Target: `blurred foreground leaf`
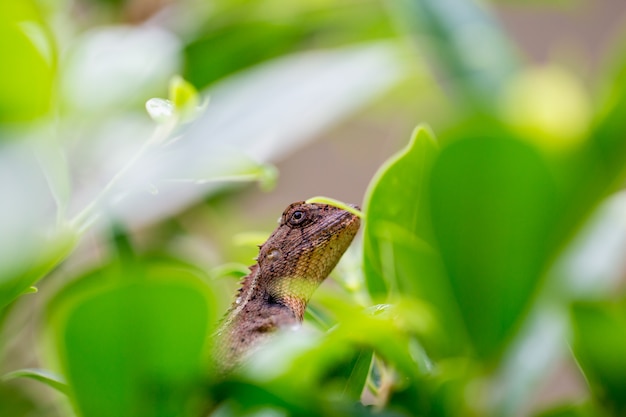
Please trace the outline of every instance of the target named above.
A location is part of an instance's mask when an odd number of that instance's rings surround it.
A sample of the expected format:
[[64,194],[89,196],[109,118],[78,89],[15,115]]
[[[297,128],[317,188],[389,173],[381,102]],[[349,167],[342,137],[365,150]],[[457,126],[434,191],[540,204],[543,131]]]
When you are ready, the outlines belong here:
[[144,264],[135,263],[113,264],[82,278],[64,289],[51,303],[51,328],[57,335],[54,339],[58,356],[80,414],[84,416],[179,416],[189,413],[196,384],[204,372],[205,343],[210,324],[214,321],[211,300],[206,287],[194,272],[177,263],[152,261]]
[[572,307],[572,316],[574,335],[574,352],[584,373],[589,381],[593,394],[606,409],[613,415],[624,415],[626,411],[626,360],[626,304],[622,303],[597,302],[577,303]]
[[500,352],[508,338],[513,334],[534,293],[551,250],[550,245],[555,215],[555,188],[547,167],[537,153],[530,147],[501,132],[499,136],[463,136],[443,150],[433,169],[430,185],[433,223],[455,298],[476,352],[481,359],[489,359]]
[[0,37],[4,64],[0,66],[0,124],[11,124],[29,122],[47,113],[50,107],[55,73],[53,51],[51,36],[40,17],[40,13],[35,2],[31,0],[26,0],[17,2],[7,1],[0,2]]
[[566,405],[557,407],[540,413],[535,415],[535,417],[601,417],[604,415],[594,411],[587,403],[582,405]]
[[609,185],[616,187],[623,185],[623,181],[626,176],[626,122],[624,116],[626,112],[626,54],[624,46],[625,42],[622,40],[621,45],[612,74],[607,79],[605,89],[607,90],[604,105],[597,119],[596,127],[592,133],[593,143],[600,156],[604,166]]
[[20,295],[35,292],[31,288],[38,280],[48,273],[73,251],[78,239],[77,235],[69,229],[63,229],[53,238],[47,239],[31,248],[30,261],[28,265],[22,265],[21,270],[17,273],[0,277],[0,310]]

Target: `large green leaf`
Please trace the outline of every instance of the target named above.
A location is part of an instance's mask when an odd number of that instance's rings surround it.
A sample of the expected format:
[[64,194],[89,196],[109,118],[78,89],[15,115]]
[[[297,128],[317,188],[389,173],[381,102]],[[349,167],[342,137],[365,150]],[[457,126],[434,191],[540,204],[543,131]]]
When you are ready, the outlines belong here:
[[138,264],[112,265],[88,276],[61,292],[51,305],[51,323],[56,334],[56,350],[76,407],[82,416],[178,416],[187,414],[199,378],[205,373],[206,359],[205,346],[210,323],[214,321],[208,289],[194,273],[180,265],[169,262],[152,262],[145,265]]
[[433,167],[430,186],[433,224],[453,291],[468,332],[478,356],[486,359],[499,352],[518,324],[534,293],[545,266],[551,244],[556,201],[555,188],[546,165],[532,148],[500,131],[499,137],[476,136],[460,138],[444,149]]
[[393,251],[387,245],[396,240],[404,241],[405,236],[397,236],[402,233],[416,244],[431,247],[432,236],[426,190],[426,183],[432,163],[437,153],[437,145],[431,132],[424,126],[420,126],[415,131],[407,147],[387,162],[372,181],[366,200],[366,218],[364,234],[364,263],[368,289],[373,299],[383,299],[392,291],[401,291],[402,281],[398,276],[390,276],[396,269],[393,265]]
[[364,268],[369,292],[373,299],[381,300],[388,296],[410,296],[422,299],[433,306],[434,312],[447,341],[438,340],[437,352],[444,355],[451,351],[457,351],[463,347],[464,334],[455,304],[434,239],[431,223],[429,197],[427,189],[432,164],[438,153],[438,147],[433,135],[427,127],[421,126],[416,129],[408,146],[381,168],[369,189],[365,207],[366,217],[364,236]]
[[614,415],[624,415],[626,411],[626,361],[626,304],[620,303],[581,302],[576,304],[572,308],[572,316],[574,335],[574,352],[590,384],[595,397]]

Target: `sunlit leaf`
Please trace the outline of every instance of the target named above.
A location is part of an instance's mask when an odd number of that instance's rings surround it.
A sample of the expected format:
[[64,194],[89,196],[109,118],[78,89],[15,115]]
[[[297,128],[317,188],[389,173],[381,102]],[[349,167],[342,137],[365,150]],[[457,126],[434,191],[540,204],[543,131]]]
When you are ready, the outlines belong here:
[[0,2],[0,39],[2,39],[2,53],[6,60],[5,65],[0,66],[0,123],[7,124],[14,124],[32,121],[46,114],[50,109],[53,85],[55,76],[55,60],[50,33],[41,20],[40,14],[36,2],[26,0],[17,2]]
[[195,110],[199,103],[198,93],[194,86],[179,76],[175,76],[170,80],[169,89],[169,99],[178,113],[182,115],[189,114]]
[[[403,277],[388,276],[395,273],[393,248],[384,248],[385,243],[405,240],[405,236],[395,236],[395,230],[390,230],[390,225],[417,241],[422,241],[426,249],[432,241],[432,235],[426,189],[427,182],[432,164],[437,154],[437,145],[433,135],[427,127],[421,126],[415,130],[408,146],[384,165],[372,181],[367,195],[365,208],[366,218],[364,234],[364,261],[368,290],[374,299],[381,299],[388,295],[390,291],[402,291]],[[415,276],[419,276],[419,272],[415,270]]]

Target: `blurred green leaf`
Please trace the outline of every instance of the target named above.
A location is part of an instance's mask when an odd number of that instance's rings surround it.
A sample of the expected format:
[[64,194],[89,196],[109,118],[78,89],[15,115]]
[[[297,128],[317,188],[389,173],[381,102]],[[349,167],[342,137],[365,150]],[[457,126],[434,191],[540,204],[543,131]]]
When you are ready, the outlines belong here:
[[47,113],[50,107],[55,75],[53,50],[51,37],[41,18],[36,2],[29,0],[19,2],[7,1],[0,2],[0,39],[2,39],[2,54],[5,58],[5,64],[0,66],[0,124],[11,124],[29,122]]
[[489,136],[464,132],[468,136],[463,136],[444,149],[433,168],[430,186],[433,223],[453,291],[475,351],[481,359],[490,359],[499,353],[507,340],[514,334],[534,294],[550,253],[555,219],[556,190],[547,167],[544,162],[533,149],[503,132]]
[[177,74],[170,80],[169,87],[169,100],[173,106],[177,114],[183,122],[191,121],[201,113],[208,103],[208,101],[201,106],[200,105],[200,95],[194,86]]
[[435,60],[435,66],[442,71],[445,83],[453,86],[449,92],[460,96],[461,101],[494,109],[498,104],[498,98],[509,77],[518,67],[518,59],[506,35],[486,7],[474,0],[449,0],[444,2],[437,0],[405,0],[396,4],[402,6],[399,10],[403,17],[411,21],[411,28],[417,35],[425,48]]
[[463,393],[468,392],[468,384],[472,382],[470,378],[473,370],[470,366],[471,362],[464,359],[447,359],[439,362],[432,374],[406,384],[392,394],[389,403],[388,408],[400,407],[414,415],[434,417],[474,416],[467,403],[477,400]]
[[5,374],[2,378],[2,380],[6,381],[17,378],[30,378],[39,381],[60,392],[66,394],[69,392],[67,385],[60,375],[58,375],[48,370],[40,369],[28,368],[26,369],[22,369]]
[[[286,403],[294,402],[298,407],[307,407],[312,415],[350,415],[344,408],[359,400],[365,384],[373,351],[385,362],[393,374],[398,375],[397,384],[403,386],[428,374],[430,370],[422,357],[424,353],[414,348],[414,323],[404,319],[403,311],[394,306],[364,311],[359,307],[337,297],[333,300],[325,300],[325,305],[333,304],[332,313],[338,324],[321,337],[304,331],[282,333],[252,356],[243,373],[248,382],[259,384],[281,398]],[[239,392],[230,395],[241,403]],[[386,391],[397,387],[387,386]]]
[[578,302],[572,306],[572,317],[574,338],[573,350],[597,400],[613,415],[624,415],[626,411],[626,360],[626,305],[623,301],[619,303],[601,302]]
[[58,357],[71,389],[77,409],[85,416],[178,416],[188,413],[196,385],[207,369],[205,346],[210,324],[214,321],[211,299],[207,288],[194,272],[179,263],[150,261],[140,264],[110,265],[85,277],[62,291],[51,303],[51,324]]
[[37,412],[38,408],[35,400],[31,398],[23,391],[9,383],[0,382],[0,415],[14,417],[25,417],[38,416]]
[[57,232],[55,236],[47,239],[36,246],[33,251],[30,264],[15,275],[0,277],[0,310],[6,306],[16,298],[21,295],[36,292],[30,289],[36,282],[53,269],[72,252],[78,241],[78,236],[74,231],[67,228],[63,228]]
[[[200,89],[220,79],[270,59],[313,48],[329,48],[389,38],[394,32],[394,26],[380,1],[362,1],[352,4],[346,4],[341,7],[327,7],[323,4],[315,1],[304,1],[287,4],[270,0],[256,2],[254,7],[248,4],[243,7],[238,7],[231,1],[221,2],[206,24],[202,24],[203,32],[189,42],[184,49],[185,61],[184,77]],[[254,40],[255,48],[250,48],[250,40]]]
[[198,93],[194,86],[179,76],[175,76],[170,80],[169,89],[169,98],[177,110],[181,112],[187,111],[190,109],[194,109],[198,104]]
[[535,417],[606,417],[606,415],[598,410],[594,410],[590,405],[586,403],[582,405],[570,405],[572,404],[563,405],[547,410],[541,412],[535,415]]
[[361,395],[364,389],[365,383],[367,379],[373,356],[373,351],[370,349],[361,349],[356,352],[353,362],[344,367],[343,370],[349,372],[349,375],[346,379],[344,394],[348,399],[356,402],[360,401]]
[[[276,57],[290,52],[301,35],[302,28],[264,22],[233,22],[233,24],[215,27],[215,25],[207,26],[210,30],[205,35],[194,40],[186,46],[184,51],[186,58],[186,69],[184,75],[191,82],[201,88],[223,77],[267,59]],[[249,48],[251,38],[255,41],[256,48]]]
[[626,62],[625,41],[621,40],[611,75],[607,76],[605,89],[608,91],[600,113],[596,121],[596,125],[592,134],[593,144],[602,161],[609,185],[616,187],[623,185],[623,181],[626,176],[626,122],[624,116],[626,112]]

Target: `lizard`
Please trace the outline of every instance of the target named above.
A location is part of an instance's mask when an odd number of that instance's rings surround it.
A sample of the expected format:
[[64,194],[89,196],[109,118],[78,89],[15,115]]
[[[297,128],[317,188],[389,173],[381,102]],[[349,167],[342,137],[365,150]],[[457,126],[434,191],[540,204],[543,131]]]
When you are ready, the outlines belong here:
[[331,272],[352,241],[360,226],[360,219],[354,214],[331,205],[299,201],[289,205],[280,217],[278,226],[264,243],[259,246],[259,253],[248,275],[244,277],[236,297],[214,334],[213,347],[213,363],[218,372],[224,374],[236,368],[257,348],[279,329],[297,327],[302,323],[305,309],[312,294]]

